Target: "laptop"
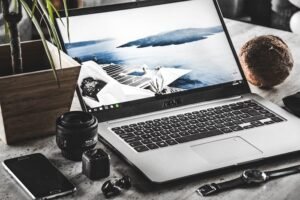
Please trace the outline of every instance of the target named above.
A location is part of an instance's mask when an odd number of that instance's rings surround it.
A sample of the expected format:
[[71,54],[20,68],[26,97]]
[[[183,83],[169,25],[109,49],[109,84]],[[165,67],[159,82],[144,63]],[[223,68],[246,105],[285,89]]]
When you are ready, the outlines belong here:
[[300,150],[300,120],[280,107],[255,94],[251,93],[232,44],[216,0],[152,0],[69,11],[69,37],[67,33],[67,21],[62,12],[62,19],[56,19],[62,44],[66,53],[81,63],[82,67],[79,77],[77,90],[82,109],[97,116],[99,123],[99,139],[110,147],[143,173],[152,182],[161,183],[211,171],[256,161],[271,157]]

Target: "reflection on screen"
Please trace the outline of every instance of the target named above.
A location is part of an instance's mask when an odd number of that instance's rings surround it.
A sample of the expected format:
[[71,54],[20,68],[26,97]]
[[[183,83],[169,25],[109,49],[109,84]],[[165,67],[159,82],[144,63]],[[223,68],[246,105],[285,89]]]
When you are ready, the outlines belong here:
[[214,4],[212,0],[192,0],[188,1],[125,10],[77,16],[70,17],[70,40],[68,40],[66,29],[61,22],[57,21],[60,28],[67,52],[71,56],[83,63],[82,69],[78,82],[84,101],[89,108],[99,107],[106,109],[113,105],[116,106],[120,103],[162,95],[238,81],[243,80],[227,40]]

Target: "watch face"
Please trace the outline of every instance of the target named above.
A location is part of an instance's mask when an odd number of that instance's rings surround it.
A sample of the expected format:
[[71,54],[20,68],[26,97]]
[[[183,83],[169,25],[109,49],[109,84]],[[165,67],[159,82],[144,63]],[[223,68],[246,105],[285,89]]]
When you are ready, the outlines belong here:
[[247,183],[261,183],[266,181],[267,177],[267,176],[264,172],[257,170],[249,169],[251,170],[246,170],[244,171],[242,176]]

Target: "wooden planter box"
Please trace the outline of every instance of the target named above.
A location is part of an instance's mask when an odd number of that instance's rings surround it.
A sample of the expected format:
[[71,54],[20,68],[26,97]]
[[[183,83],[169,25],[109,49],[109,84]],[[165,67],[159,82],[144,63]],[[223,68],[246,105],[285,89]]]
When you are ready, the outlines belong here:
[[11,75],[7,75],[11,65],[10,48],[7,44],[0,46],[0,139],[7,144],[11,144],[18,141],[30,138],[47,135],[55,133],[55,121],[58,116],[65,112],[69,111],[72,101],[80,69],[80,64],[79,64],[61,51],[62,65],[62,69],[60,69],[58,52],[55,46],[48,44],[55,61],[58,75],[61,84],[59,88],[55,79],[41,41],[32,41],[22,43],[22,51],[24,70],[24,74]]

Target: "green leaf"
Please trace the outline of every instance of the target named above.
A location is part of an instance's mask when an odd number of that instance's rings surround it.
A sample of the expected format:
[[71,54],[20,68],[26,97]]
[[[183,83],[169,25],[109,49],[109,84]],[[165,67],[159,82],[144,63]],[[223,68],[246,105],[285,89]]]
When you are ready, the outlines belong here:
[[37,0],[33,0],[33,5],[31,11],[32,14],[31,14],[30,18],[32,18],[35,12],[35,10],[37,6]]
[[[58,34],[55,26],[48,13],[49,10],[46,9],[43,3],[39,0],[38,1],[39,5],[41,10],[41,12],[44,16],[45,23],[46,22],[49,26],[49,33],[53,42],[57,47],[59,58],[60,63],[60,67],[62,70],[61,61],[61,54],[60,50],[62,50],[62,46],[60,42]],[[51,10],[54,8],[55,10],[54,6],[52,9],[51,4],[47,4],[49,5]],[[48,1],[50,0],[45,0]]]
[[[51,6],[54,13],[55,11],[55,13],[58,17],[62,24],[64,25],[64,24],[59,13],[52,3],[50,4]],[[55,23],[54,20],[53,23]]]
[[67,33],[69,42],[70,42],[70,38],[69,27],[69,17],[68,12],[67,1],[65,0],[63,0],[64,7],[65,13],[67,24]]
[[17,14],[19,6],[18,0],[14,0],[11,2],[11,6],[13,10],[13,12],[16,12]]
[[[41,40],[43,44],[45,51],[50,63],[53,73],[54,76],[56,80],[59,87],[60,87],[60,82],[58,78],[57,73],[54,62],[53,58],[50,52],[50,50],[47,44],[46,38],[38,21],[34,15],[33,14],[32,19],[31,19],[38,33],[41,38]],[[26,0],[20,0],[21,3],[28,15],[30,16],[32,15],[32,11],[28,5],[25,1]]]
[[46,0],[46,6],[48,11],[49,17],[51,22],[54,23],[54,16],[53,11],[52,4],[50,0]]
[[8,24],[9,23],[5,22],[5,27],[4,25],[5,29],[5,41],[8,42],[9,42],[10,38],[9,33],[9,29]]

